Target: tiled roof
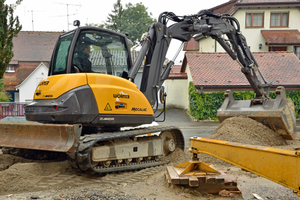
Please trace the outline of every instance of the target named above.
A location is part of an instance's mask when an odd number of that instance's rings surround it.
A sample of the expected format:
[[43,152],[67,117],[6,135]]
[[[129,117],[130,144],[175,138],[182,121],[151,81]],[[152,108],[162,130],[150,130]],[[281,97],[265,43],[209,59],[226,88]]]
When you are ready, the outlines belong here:
[[238,0],[231,0],[227,2],[217,6],[213,8],[210,9],[215,13],[218,14],[218,13],[221,14],[227,13],[231,15],[234,13],[235,7],[236,6],[234,6],[237,1],[238,3]]
[[231,0],[227,2],[219,5],[210,9],[211,10],[215,13],[218,14],[218,13],[221,14],[227,13],[231,15],[232,15],[239,9],[243,7],[249,8],[250,7],[279,7],[277,6],[284,7],[299,7],[300,5],[300,0]]
[[170,79],[183,79],[187,78],[187,74],[186,73],[182,71],[182,66],[180,65],[174,65],[170,72],[169,76],[167,77]]
[[297,30],[262,30],[261,32],[269,45],[276,44],[287,44],[296,45],[300,45],[300,32]]
[[17,61],[50,61],[53,49],[59,36],[62,33],[56,32],[43,32],[25,31],[21,31],[18,33],[18,37],[13,38],[14,49],[13,47],[14,57],[12,58],[12,62]]
[[11,74],[9,73],[5,73],[3,78],[5,83],[4,89],[7,90],[11,90],[9,91],[15,90],[15,86],[16,86],[22,83],[36,68],[36,66],[27,66],[25,67],[21,67],[16,69],[16,72]]
[[296,2],[300,2],[299,0],[241,0],[240,3],[285,3]]
[[[227,86],[229,87],[246,86],[250,85],[241,70],[241,68],[237,62],[231,59],[231,57],[226,53],[210,53],[188,52],[185,55],[184,63],[188,63],[182,66],[184,70],[187,64],[189,66],[193,81],[195,86],[202,86],[221,87]],[[254,56],[259,65],[260,70],[268,82],[272,82],[274,86],[284,85],[282,86],[300,86],[300,61],[294,53],[282,52],[268,52],[264,53],[253,53]]]

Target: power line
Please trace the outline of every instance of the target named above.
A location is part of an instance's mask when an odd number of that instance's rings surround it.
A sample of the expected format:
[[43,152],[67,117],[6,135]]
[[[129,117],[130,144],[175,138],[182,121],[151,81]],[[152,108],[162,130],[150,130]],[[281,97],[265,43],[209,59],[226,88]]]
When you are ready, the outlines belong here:
[[[68,32],[69,30],[69,15],[70,17],[69,10],[69,6],[76,6],[80,8],[81,6],[81,4],[76,4],[62,3],[56,2],[56,4],[66,5],[67,7],[67,15],[64,16],[67,16],[67,22]],[[76,14],[72,14],[70,15],[74,15]],[[63,16],[59,16],[57,17],[61,17]]]

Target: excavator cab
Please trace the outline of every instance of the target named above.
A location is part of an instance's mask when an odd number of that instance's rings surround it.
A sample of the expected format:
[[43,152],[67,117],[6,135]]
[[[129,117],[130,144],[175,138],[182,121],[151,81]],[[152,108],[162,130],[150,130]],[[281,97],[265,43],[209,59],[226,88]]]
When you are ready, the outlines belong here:
[[49,72],[49,76],[61,74],[76,73],[94,73],[107,74],[127,78],[128,72],[132,65],[130,57],[130,50],[127,43],[127,38],[123,35],[109,30],[92,27],[90,28],[83,27],[85,28],[80,28],[62,35],[60,37],[57,43],[52,59]]
[[96,27],[89,27],[79,27],[72,31],[65,33],[60,36],[54,49],[47,78],[41,81],[36,89],[33,102],[26,106],[25,111],[26,120],[44,123],[73,124],[81,123],[86,131],[92,128],[114,131],[119,129],[124,126],[135,126],[143,124],[149,124],[153,122],[153,110],[145,96],[134,82],[128,80],[128,73],[132,65],[132,61],[130,55],[129,41],[126,35],[109,30]]

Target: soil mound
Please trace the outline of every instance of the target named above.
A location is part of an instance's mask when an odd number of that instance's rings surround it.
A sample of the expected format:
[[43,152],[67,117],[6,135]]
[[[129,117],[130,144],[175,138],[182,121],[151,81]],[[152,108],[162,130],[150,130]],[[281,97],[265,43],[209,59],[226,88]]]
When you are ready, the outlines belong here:
[[250,118],[243,116],[233,117],[227,119],[222,122],[219,126],[212,134],[209,138],[213,139],[222,140],[241,143],[254,145],[267,146],[278,146],[287,145],[287,142],[277,133],[268,127]]
[[[254,145],[267,146],[276,146],[275,148],[281,147],[286,147],[288,144],[280,135],[268,127],[250,118],[243,116],[239,116],[237,117],[232,117],[225,120],[219,125],[217,129],[213,132],[209,138],[214,139],[235,142],[246,144]],[[199,154],[198,156],[202,162],[203,161],[212,164],[227,166],[231,166],[231,164],[209,155],[203,154]]]
[[[17,163],[14,164],[4,171],[0,171],[0,180],[5,180],[0,182],[0,194],[5,194],[15,192],[19,192],[26,191],[33,188],[44,178],[50,178],[68,170],[70,168],[66,160],[63,162],[55,162],[43,163],[39,162]],[[3,154],[1,157],[2,158]]]
[[0,171],[2,171],[8,169],[8,168],[16,163],[27,163],[32,162],[34,161],[30,160],[16,156],[11,155],[7,154],[1,154],[0,152]]

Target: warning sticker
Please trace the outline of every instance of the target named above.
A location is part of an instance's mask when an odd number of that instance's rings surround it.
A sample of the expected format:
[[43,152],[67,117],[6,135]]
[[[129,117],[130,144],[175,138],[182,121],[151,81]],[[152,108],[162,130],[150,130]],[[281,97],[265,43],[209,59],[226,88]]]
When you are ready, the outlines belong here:
[[112,110],[110,105],[111,104],[107,103],[104,109],[106,111],[111,111]]

